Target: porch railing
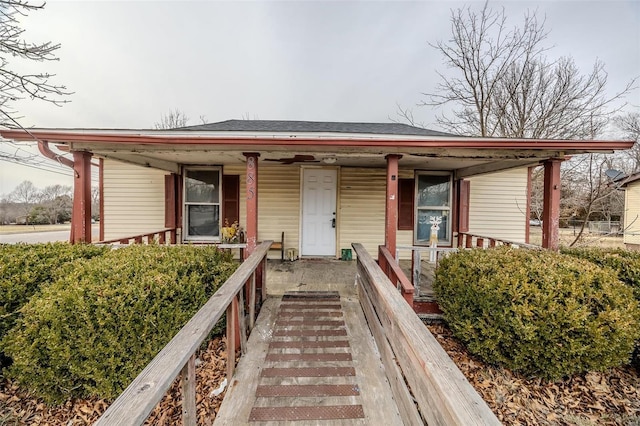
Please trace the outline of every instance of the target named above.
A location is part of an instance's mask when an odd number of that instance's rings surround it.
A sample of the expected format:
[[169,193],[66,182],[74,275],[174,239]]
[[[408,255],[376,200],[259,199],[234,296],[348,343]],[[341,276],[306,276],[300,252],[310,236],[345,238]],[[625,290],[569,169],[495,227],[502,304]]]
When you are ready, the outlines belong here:
[[512,241],[500,238],[483,236],[471,233],[458,233],[458,248],[492,248],[498,246],[505,245],[519,248],[536,249],[541,249],[541,247],[536,245]]
[[[184,426],[195,426],[197,421],[196,408],[196,396],[195,353],[213,328],[225,312],[227,320],[227,377],[229,384],[234,371],[235,363],[236,334],[239,326],[240,346],[242,355],[246,352],[247,335],[253,328],[256,316],[256,283],[257,271],[262,271],[262,300],[266,295],[265,279],[266,275],[266,256],[272,241],[265,241],[243,262],[233,274],[145,368],[103,414],[94,425],[141,425],[163,397],[177,376],[182,372],[183,422]],[[248,296],[248,325],[245,319],[245,292]]]
[[353,247],[357,255],[357,282],[360,294],[360,302],[380,353],[384,368],[404,423],[408,425],[438,424],[477,425],[501,425],[499,421],[419,318],[392,286],[388,278],[361,244],[353,243]]
[[411,251],[411,282],[415,289],[414,292],[414,297],[421,297],[420,290],[420,282],[421,280],[423,253],[427,253],[429,258],[433,257],[435,260],[435,267],[436,269],[441,256],[444,253],[457,252],[458,248],[437,247],[415,246],[396,246],[396,262],[399,262],[401,251],[405,251],[407,250]]
[[162,230],[132,236],[100,241],[96,242],[96,244],[148,244],[154,242],[162,245],[167,244],[177,244],[177,230],[181,228],[167,228]]
[[386,246],[382,245],[379,246],[378,261],[379,266],[392,283],[400,292],[402,296],[410,306],[413,306],[414,292],[414,286],[408,279],[404,273],[400,268],[397,262],[393,257]]

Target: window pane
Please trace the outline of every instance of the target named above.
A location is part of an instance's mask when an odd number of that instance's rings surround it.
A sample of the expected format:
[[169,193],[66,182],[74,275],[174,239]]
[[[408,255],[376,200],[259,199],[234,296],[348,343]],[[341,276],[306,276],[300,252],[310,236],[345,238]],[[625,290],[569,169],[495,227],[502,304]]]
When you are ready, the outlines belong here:
[[219,170],[188,170],[186,173],[186,178],[185,182],[186,192],[185,198],[186,202],[194,202],[215,203],[219,202]]
[[188,205],[188,236],[198,236],[219,237],[219,205]]
[[418,175],[418,206],[449,206],[450,176],[426,175]]
[[449,211],[443,210],[418,210],[417,240],[422,242],[426,242],[430,241],[431,229],[430,217],[434,217],[438,216],[442,217],[442,221],[439,226],[438,237],[439,243],[449,243],[450,228]]

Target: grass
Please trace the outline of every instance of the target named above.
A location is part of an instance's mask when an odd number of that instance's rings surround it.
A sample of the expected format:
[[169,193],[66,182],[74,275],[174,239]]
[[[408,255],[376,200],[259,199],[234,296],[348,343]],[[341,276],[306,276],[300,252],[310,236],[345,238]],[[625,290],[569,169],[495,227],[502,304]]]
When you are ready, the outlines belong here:
[[41,232],[54,231],[63,231],[70,230],[70,226],[69,222],[64,224],[48,225],[0,225],[0,235],[5,235],[27,233]]
[[[610,235],[590,234],[586,229],[581,238],[581,240],[576,243],[575,247],[590,247],[613,248],[625,248],[622,235]],[[569,246],[575,238],[573,228],[561,228],[559,238],[561,246]],[[536,227],[532,226],[530,229],[530,244],[541,245],[542,237],[542,232],[541,227]],[[579,231],[580,230],[576,229],[576,236]]]

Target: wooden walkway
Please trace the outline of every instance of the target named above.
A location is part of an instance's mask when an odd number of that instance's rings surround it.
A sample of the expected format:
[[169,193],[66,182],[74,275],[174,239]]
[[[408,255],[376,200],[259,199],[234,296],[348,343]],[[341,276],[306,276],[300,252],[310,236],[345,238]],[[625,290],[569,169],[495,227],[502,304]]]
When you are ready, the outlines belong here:
[[281,297],[266,299],[247,345],[248,351],[241,359],[214,424],[219,425],[270,425],[291,424],[303,426],[312,425],[367,425],[371,424],[402,425],[401,420],[377,350],[357,297],[342,297],[336,292],[290,292]]

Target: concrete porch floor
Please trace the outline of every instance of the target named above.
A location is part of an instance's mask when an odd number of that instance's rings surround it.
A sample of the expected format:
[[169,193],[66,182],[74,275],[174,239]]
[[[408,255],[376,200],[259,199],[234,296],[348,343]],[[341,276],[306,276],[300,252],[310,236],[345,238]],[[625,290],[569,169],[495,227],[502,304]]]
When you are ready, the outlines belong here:
[[341,297],[357,296],[355,283],[356,269],[356,261],[344,261],[326,258],[317,259],[301,259],[293,261],[268,260],[267,265],[266,287],[268,296],[282,296],[285,292],[296,291],[338,291]]
[[[355,279],[356,271],[356,261],[344,261],[326,258],[302,259],[294,261],[267,260],[267,295],[272,296],[280,296],[289,291],[338,291],[343,297],[356,295]],[[435,275],[435,265],[423,260],[419,294],[423,298],[434,298],[432,285]],[[411,281],[411,260],[400,260],[400,267]]]

